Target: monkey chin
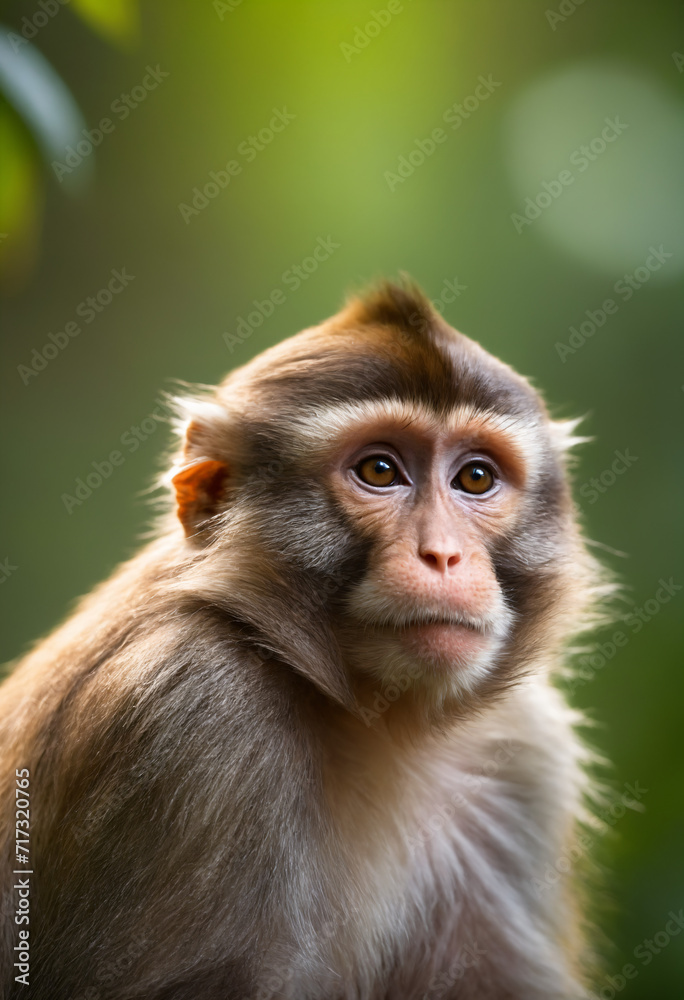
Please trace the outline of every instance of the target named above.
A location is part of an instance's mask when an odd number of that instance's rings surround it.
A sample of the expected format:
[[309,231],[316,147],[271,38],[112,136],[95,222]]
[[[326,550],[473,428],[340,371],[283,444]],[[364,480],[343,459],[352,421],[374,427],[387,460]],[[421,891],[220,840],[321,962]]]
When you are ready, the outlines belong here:
[[395,640],[402,651],[402,658],[411,660],[420,672],[420,677],[416,682],[423,695],[439,704],[444,704],[453,698],[458,702],[475,694],[481,684],[494,670],[502,643],[501,638],[461,624],[432,622],[412,625],[399,630]]
[[460,624],[433,621],[417,623],[400,627],[378,627],[365,630],[363,647],[348,647],[349,662],[360,677],[365,677],[373,694],[396,690],[402,692],[402,700],[414,701],[427,709],[440,710],[449,704],[456,705],[476,694],[480,686],[496,668],[499,654],[504,644],[504,636],[493,632],[482,631]]

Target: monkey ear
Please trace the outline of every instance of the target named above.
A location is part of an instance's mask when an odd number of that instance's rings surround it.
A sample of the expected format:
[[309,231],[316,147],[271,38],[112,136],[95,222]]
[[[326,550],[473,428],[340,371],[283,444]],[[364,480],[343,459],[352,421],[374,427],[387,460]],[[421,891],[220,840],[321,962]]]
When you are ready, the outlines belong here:
[[171,397],[171,403],[177,414],[175,427],[182,440],[181,453],[166,482],[172,484],[177,502],[177,514],[187,536],[199,542],[207,541],[210,534],[209,521],[217,511],[226,491],[229,469],[226,447],[230,437],[230,426],[226,409],[211,399]]
[[210,519],[216,511],[218,505],[224,494],[228,473],[228,465],[224,462],[206,459],[198,461],[175,474],[171,481],[175,491],[177,506],[177,513],[187,537],[193,536],[200,532],[202,523]]

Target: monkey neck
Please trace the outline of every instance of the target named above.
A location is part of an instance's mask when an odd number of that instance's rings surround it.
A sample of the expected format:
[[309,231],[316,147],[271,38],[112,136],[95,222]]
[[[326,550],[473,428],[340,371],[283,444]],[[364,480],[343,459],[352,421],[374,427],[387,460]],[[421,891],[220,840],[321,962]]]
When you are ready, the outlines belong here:
[[[319,737],[322,753],[323,769],[328,781],[339,790],[348,783],[358,791],[361,786],[385,787],[384,798],[391,787],[398,796],[407,791],[411,781],[433,759],[441,747],[449,743],[464,724],[462,717],[463,706],[441,706],[440,712],[419,693],[410,689],[393,702],[373,700],[378,687],[367,679],[355,679],[354,688],[360,710],[355,713],[329,701],[316,711],[312,724]],[[375,704],[375,710],[364,710],[362,706]]]

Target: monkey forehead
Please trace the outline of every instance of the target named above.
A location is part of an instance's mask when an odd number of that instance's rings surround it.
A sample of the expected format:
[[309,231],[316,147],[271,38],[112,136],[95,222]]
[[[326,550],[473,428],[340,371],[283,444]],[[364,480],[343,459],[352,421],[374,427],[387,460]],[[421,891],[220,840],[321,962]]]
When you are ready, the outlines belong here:
[[435,316],[433,325],[414,330],[371,324],[349,327],[336,316],[321,327],[310,329],[268,350],[241,369],[229,375],[218,391],[227,408],[236,405],[244,412],[257,409],[261,417],[290,419],[303,412],[320,411],[341,404],[398,400],[429,409],[445,416],[459,406],[470,405],[481,410],[536,421],[541,415],[548,418],[542,399],[526,379]]

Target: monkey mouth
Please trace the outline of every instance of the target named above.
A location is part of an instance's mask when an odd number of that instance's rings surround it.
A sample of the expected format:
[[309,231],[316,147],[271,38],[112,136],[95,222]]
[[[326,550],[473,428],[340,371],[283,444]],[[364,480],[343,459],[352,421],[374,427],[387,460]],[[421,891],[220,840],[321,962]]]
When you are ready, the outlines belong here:
[[369,586],[353,592],[349,605],[350,616],[376,644],[373,648],[408,654],[412,658],[439,671],[455,669],[467,670],[496,656],[509,636],[514,614],[506,605],[502,597],[492,600],[488,606],[476,612],[443,600],[421,601],[417,599],[402,599]]
[[393,621],[388,623],[395,631],[400,632],[418,628],[442,627],[461,628],[485,636],[489,631],[486,621],[460,613],[445,613],[426,610],[399,616]]
[[424,620],[402,628],[398,634],[399,641],[411,653],[420,659],[447,667],[455,665],[465,666],[482,655],[490,647],[490,636],[473,622],[449,619],[441,619]]
[[494,638],[491,627],[488,622],[463,613],[422,611],[397,616],[389,625],[388,632],[413,656],[443,668],[459,665],[464,667],[474,660],[478,660],[490,647]]

